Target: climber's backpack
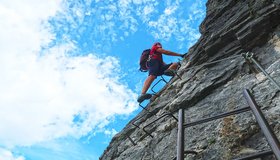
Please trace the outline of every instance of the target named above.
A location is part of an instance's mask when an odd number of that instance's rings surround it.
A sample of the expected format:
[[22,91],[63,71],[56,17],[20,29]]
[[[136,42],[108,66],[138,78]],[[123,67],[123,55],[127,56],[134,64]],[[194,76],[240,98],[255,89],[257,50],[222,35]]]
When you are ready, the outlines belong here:
[[148,70],[147,65],[147,61],[148,61],[151,49],[147,49],[143,51],[140,57],[140,63],[139,61],[140,68],[138,69],[142,72],[147,72]]

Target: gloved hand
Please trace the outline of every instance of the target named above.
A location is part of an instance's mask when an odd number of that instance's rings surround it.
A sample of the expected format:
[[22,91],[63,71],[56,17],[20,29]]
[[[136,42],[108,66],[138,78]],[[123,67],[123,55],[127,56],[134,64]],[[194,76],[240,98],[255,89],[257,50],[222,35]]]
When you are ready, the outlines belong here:
[[184,56],[188,54],[186,53],[179,55],[183,58],[186,57]]

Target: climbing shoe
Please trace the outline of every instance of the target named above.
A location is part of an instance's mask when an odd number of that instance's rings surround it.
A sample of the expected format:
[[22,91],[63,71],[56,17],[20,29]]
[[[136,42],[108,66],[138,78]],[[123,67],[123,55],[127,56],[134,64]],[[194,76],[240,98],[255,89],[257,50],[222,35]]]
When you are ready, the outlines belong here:
[[147,94],[142,94],[138,97],[137,101],[140,103],[142,103],[144,100],[149,99],[153,96],[150,94],[145,93]]
[[169,76],[174,76],[176,72],[174,69],[168,69],[164,71],[164,75]]

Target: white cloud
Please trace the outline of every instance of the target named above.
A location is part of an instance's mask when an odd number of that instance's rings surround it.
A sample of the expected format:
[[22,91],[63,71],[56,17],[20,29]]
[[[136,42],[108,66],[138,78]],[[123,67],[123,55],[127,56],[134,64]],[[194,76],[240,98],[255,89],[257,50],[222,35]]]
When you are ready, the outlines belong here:
[[104,132],[107,136],[112,137],[116,134],[117,134],[117,131],[114,129],[110,129],[112,130],[105,130],[105,132]]
[[[109,123],[110,118],[117,114],[128,114],[136,109],[136,95],[125,85],[120,83],[119,72],[119,64],[118,59],[111,57],[98,57],[93,55],[72,57],[67,55],[68,52],[75,49],[75,45],[71,43],[55,46],[42,55],[39,52],[41,47],[46,45],[54,36],[48,27],[43,21],[52,16],[59,10],[60,1],[52,1],[40,2],[33,0],[23,2],[10,0],[8,1],[0,2],[0,63],[0,88],[0,104],[1,110],[0,115],[1,119],[0,126],[0,145],[12,147],[16,145],[27,146],[61,137],[70,136],[79,137],[87,134],[100,125],[105,125]],[[7,155],[16,160],[22,160],[22,157],[14,157],[6,151],[1,155]],[[80,16],[81,12],[75,12]]]
[[[177,40],[177,45],[179,50],[188,48],[192,46],[197,40],[200,36],[200,33],[198,31],[198,26],[205,16],[205,12],[203,8],[204,2],[200,1],[196,1],[192,2],[188,1],[167,1],[164,12],[157,17],[152,19],[147,23],[149,27],[150,32],[154,38],[163,41],[170,41]],[[185,5],[187,7],[181,7]],[[150,17],[146,17],[147,20]]]
[[134,4],[138,5],[142,3],[144,2],[141,0],[132,0]]
[[172,14],[177,10],[178,6],[170,6],[172,7],[167,7],[164,11],[165,14],[167,15],[171,15]]
[[22,156],[14,156],[12,152],[8,150],[1,148],[0,149],[0,160],[24,160],[26,159]]
[[143,13],[140,14],[144,14],[146,16],[154,11],[155,8],[152,6],[145,6],[143,10]]
[[[54,49],[45,56],[38,58],[34,56],[17,57],[23,60],[22,64],[17,63],[17,59],[13,62],[20,65],[14,65],[14,70],[11,69],[8,74],[2,73],[1,75],[10,79],[10,83],[2,87],[0,106],[4,106],[0,115],[4,119],[1,121],[0,134],[1,142],[7,144],[24,144],[26,145],[50,139],[69,135],[79,137],[88,133],[99,124],[105,122],[107,125],[106,119],[116,114],[130,114],[135,108],[135,102],[136,96],[125,86],[119,83],[117,75],[118,61],[112,57],[101,59],[91,55],[83,57],[68,57],[63,54],[59,55],[56,53],[61,53],[65,48]],[[74,116],[79,116],[78,123],[73,122]],[[16,134],[21,131],[20,135]]]
[[[44,4],[37,1],[31,0],[30,3],[12,0],[8,2],[8,0],[0,3],[0,18],[1,16],[0,23],[1,27],[0,34],[1,35],[0,42],[1,54],[6,54],[10,52],[23,51],[29,50],[30,48],[38,50],[41,42],[45,42],[49,40],[51,35],[46,34],[45,31],[42,31],[39,24],[40,24],[42,19],[46,19],[48,15],[46,13],[50,15],[54,15],[55,11],[57,8],[54,2],[50,2],[48,5],[48,11],[46,11]],[[55,3],[59,3],[59,1],[55,2]],[[27,5],[31,3],[33,5]]]
[[201,2],[203,1],[197,1],[197,2],[192,4],[190,7],[190,9],[193,15],[195,15],[200,18],[203,18],[205,15],[205,11],[201,8],[204,8],[201,6],[205,5]]
[[125,8],[130,5],[131,1],[132,0],[119,0],[119,5],[124,8]]
[[[199,1],[172,1],[170,0],[162,2],[154,0],[120,0],[116,1],[103,1],[83,3],[69,1],[66,1],[67,6],[72,6],[65,11],[61,13],[72,25],[64,31],[67,33],[73,33],[72,38],[78,38],[77,34],[73,34],[78,31],[79,26],[89,27],[89,23],[93,23],[91,21],[93,18],[95,25],[93,26],[92,39],[97,36],[99,41],[106,42],[108,47],[113,43],[123,39],[125,37],[133,35],[140,28],[147,28],[147,32],[153,36],[155,40],[168,41],[172,39],[181,42],[189,43],[188,40],[197,38],[199,33],[197,30],[198,24],[202,20],[205,15],[203,8],[203,2]],[[79,14],[73,14],[73,10],[79,11]],[[87,10],[88,11],[83,13],[79,10]],[[91,16],[85,20],[84,16]],[[58,24],[60,23],[60,19],[58,17]],[[181,23],[183,19],[185,23]],[[190,33],[194,31],[197,33]],[[190,43],[193,44],[194,40]],[[186,23],[188,24],[186,28]]]
[[[92,35],[91,33],[92,39],[98,36],[97,43],[104,42],[110,49],[110,45],[118,41],[122,41],[125,37],[133,35],[140,28],[145,28],[149,34],[153,36],[155,40],[167,41],[174,40],[178,42],[193,44],[197,38],[199,33],[197,30],[199,23],[205,17],[205,11],[202,9],[205,2],[199,1],[182,1],[178,0],[174,1],[169,0],[164,2],[153,0],[129,0],[107,1],[100,1],[96,2],[88,0],[87,3],[82,3],[70,1],[66,1],[66,6],[72,6],[61,13],[72,25],[65,29],[65,34],[73,33],[69,39],[80,37],[76,34],[81,26],[88,28],[89,27],[93,28]],[[79,11],[79,14],[73,14],[73,11]],[[93,19],[94,21],[94,26],[91,26]],[[83,13],[79,10],[87,10]],[[190,39],[196,39],[193,41],[189,42]],[[58,24],[60,23],[60,19],[58,17]],[[85,16],[89,16],[89,18],[84,18]]]

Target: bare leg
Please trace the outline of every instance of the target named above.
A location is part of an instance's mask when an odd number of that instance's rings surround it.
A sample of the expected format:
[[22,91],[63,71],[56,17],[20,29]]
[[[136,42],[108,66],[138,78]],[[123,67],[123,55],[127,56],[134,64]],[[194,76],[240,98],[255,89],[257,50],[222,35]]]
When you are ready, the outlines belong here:
[[172,63],[168,69],[176,70],[178,66],[178,63]]
[[176,70],[177,70],[179,64],[177,63],[172,63],[169,67],[169,68],[164,71],[164,75],[168,76],[172,76],[172,77],[176,74]]
[[155,80],[156,76],[152,75],[149,75],[145,81],[143,86],[141,94],[146,94],[147,91],[154,80]]

